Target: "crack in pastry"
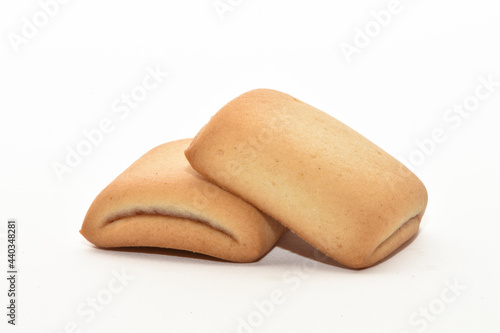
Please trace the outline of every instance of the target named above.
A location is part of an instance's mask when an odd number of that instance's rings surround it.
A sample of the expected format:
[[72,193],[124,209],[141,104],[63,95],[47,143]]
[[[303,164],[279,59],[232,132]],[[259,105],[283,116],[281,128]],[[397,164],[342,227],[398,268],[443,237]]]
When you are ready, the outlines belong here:
[[414,235],[418,231],[421,218],[422,218],[423,212],[418,212],[420,213],[412,217],[406,221],[400,226],[388,237],[381,242],[374,250],[371,255],[372,257],[379,258],[377,261],[381,260],[385,257],[387,253],[391,253],[395,250],[402,244],[407,241],[407,235]]
[[108,224],[113,223],[124,220],[131,217],[140,216],[138,215],[147,216],[161,216],[165,217],[178,218],[186,220],[186,223],[191,222],[196,223],[200,223],[209,227],[231,238],[236,242],[239,242],[232,233],[228,230],[200,216],[196,216],[195,214],[191,213],[177,213],[173,211],[167,209],[157,208],[141,208],[133,208],[127,211],[116,213],[112,215],[107,218],[105,223]]

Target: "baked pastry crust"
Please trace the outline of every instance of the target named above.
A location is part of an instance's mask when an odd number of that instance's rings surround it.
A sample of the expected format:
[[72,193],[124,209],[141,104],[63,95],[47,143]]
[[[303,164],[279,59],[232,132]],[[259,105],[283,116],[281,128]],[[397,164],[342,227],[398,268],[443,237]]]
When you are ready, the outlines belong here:
[[183,153],[190,143],[192,139],[185,139],[164,144],[154,148],[135,162],[107,186],[96,198],[87,212],[80,232],[90,242],[100,247],[158,247],[185,250],[200,253],[234,262],[252,262],[266,254],[286,229],[274,220],[246,202],[208,181],[191,168]]
[[401,163],[370,141],[343,123],[323,112],[286,94],[274,90],[258,89],[246,93],[236,98],[223,107],[204,127],[196,136],[185,153],[188,160],[195,170],[209,179],[267,213],[324,253],[344,265],[354,268],[368,267],[383,259],[411,238],[417,231],[427,203],[427,192],[421,181]]

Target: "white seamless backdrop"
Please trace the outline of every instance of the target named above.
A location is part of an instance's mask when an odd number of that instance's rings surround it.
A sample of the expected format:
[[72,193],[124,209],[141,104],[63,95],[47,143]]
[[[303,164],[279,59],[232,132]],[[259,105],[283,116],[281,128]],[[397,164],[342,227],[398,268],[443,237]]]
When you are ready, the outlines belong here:
[[[22,0],[0,3],[0,267],[7,276],[7,220],[17,219],[17,245],[16,326],[8,324],[9,280],[0,278],[1,332],[239,332],[243,333],[278,332],[500,332],[499,241],[500,134],[497,128],[500,120],[500,4],[492,0],[464,1],[385,0],[369,1],[265,1],[261,0],[133,1]],[[412,168],[428,187],[429,205],[418,236],[394,256],[376,266],[361,271],[340,268],[289,232],[263,260],[249,264],[227,263],[177,251],[103,251],[92,246],[78,232],[89,205],[101,189],[147,150],[164,142],[194,136],[217,110],[240,93],[257,88],[272,88],[291,94],[348,124]]]

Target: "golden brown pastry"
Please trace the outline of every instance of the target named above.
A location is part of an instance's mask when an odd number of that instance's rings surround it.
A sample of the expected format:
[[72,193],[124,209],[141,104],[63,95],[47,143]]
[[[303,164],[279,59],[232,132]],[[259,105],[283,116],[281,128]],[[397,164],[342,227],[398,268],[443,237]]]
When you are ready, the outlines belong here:
[[412,237],[417,231],[427,203],[427,192],[421,181],[401,163],[357,132],[329,115],[286,94],[274,90],[260,89],[248,92],[231,101],[221,109],[195,137],[185,154],[193,168],[212,181],[252,204],[282,223],[306,241],[335,260],[349,267],[360,268],[369,266],[384,258]]
[[249,204],[206,180],[191,168],[183,153],[192,140],[186,139],[161,145],[151,150],[134,163],[105,188],[96,198],[89,209],[80,232],[90,242],[100,247],[133,247],[140,246],[168,248],[192,251],[235,262],[252,262],[266,254],[286,229],[274,220]]

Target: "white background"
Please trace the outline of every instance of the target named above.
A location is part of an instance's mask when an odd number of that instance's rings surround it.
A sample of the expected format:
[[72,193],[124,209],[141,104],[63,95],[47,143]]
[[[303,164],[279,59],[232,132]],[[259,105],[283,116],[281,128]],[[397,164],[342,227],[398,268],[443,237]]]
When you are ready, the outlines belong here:
[[[500,222],[497,208],[500,200],[499,114],[500,104],[500,7],[497,1],[434,1],[401,0],[390,19],[379,11],[392,6],[389,1],[220,1],[233,4],[220,18],[211,1],[71,1],[51,7],[52,17],[44,13],[39,1],[3,1],[0,7],[0,184],[1,268],[6,272],[6,220],[18,219],[18,326],[6,325],[7,282],[3,277],[0,284],[1,332],[395,332],[500,332],[500,290]],[[96,250],[78,232],[88,207],[100,190],[147,150],[167,141],[194,136],[216,111],[235,96],[255,88],[272,88],[286,92],[338,118],[413,168],[429,190],[429,206],[420,232],[414,241],[390,259],[374,267],[356,272],[315,260],[313,248],[288,233],[266,257],[253,264],[232,264],[174,251],[143,253]],[[112,130],[74,167],[58,179],[53,163],[65,163],[69,151],[85,141],[84,132],[97,128],[103,119],[111,120]],[[114,112],[113,105],[140,86],[150,67],[169,74],[128,114]],[[458,118],[452,106],[465,103],[473,111]],[[359,48],[348,57],[341,51],[347,44]],[[497,83],[488,90],[481,84],[481,77]],[[130,278],[120,285],[114,274],[125,274]],[[474,106],[476,89],[483,93],[483,100]],[[372,11],[386,19],[381,27]],[[439,133],[439,142],[429,143],[434,133]],[[359,31],[370,29],[368,41]],[[96,311],[88,305],[97,297]],[[30,31],[29,22],[39,25]]]

